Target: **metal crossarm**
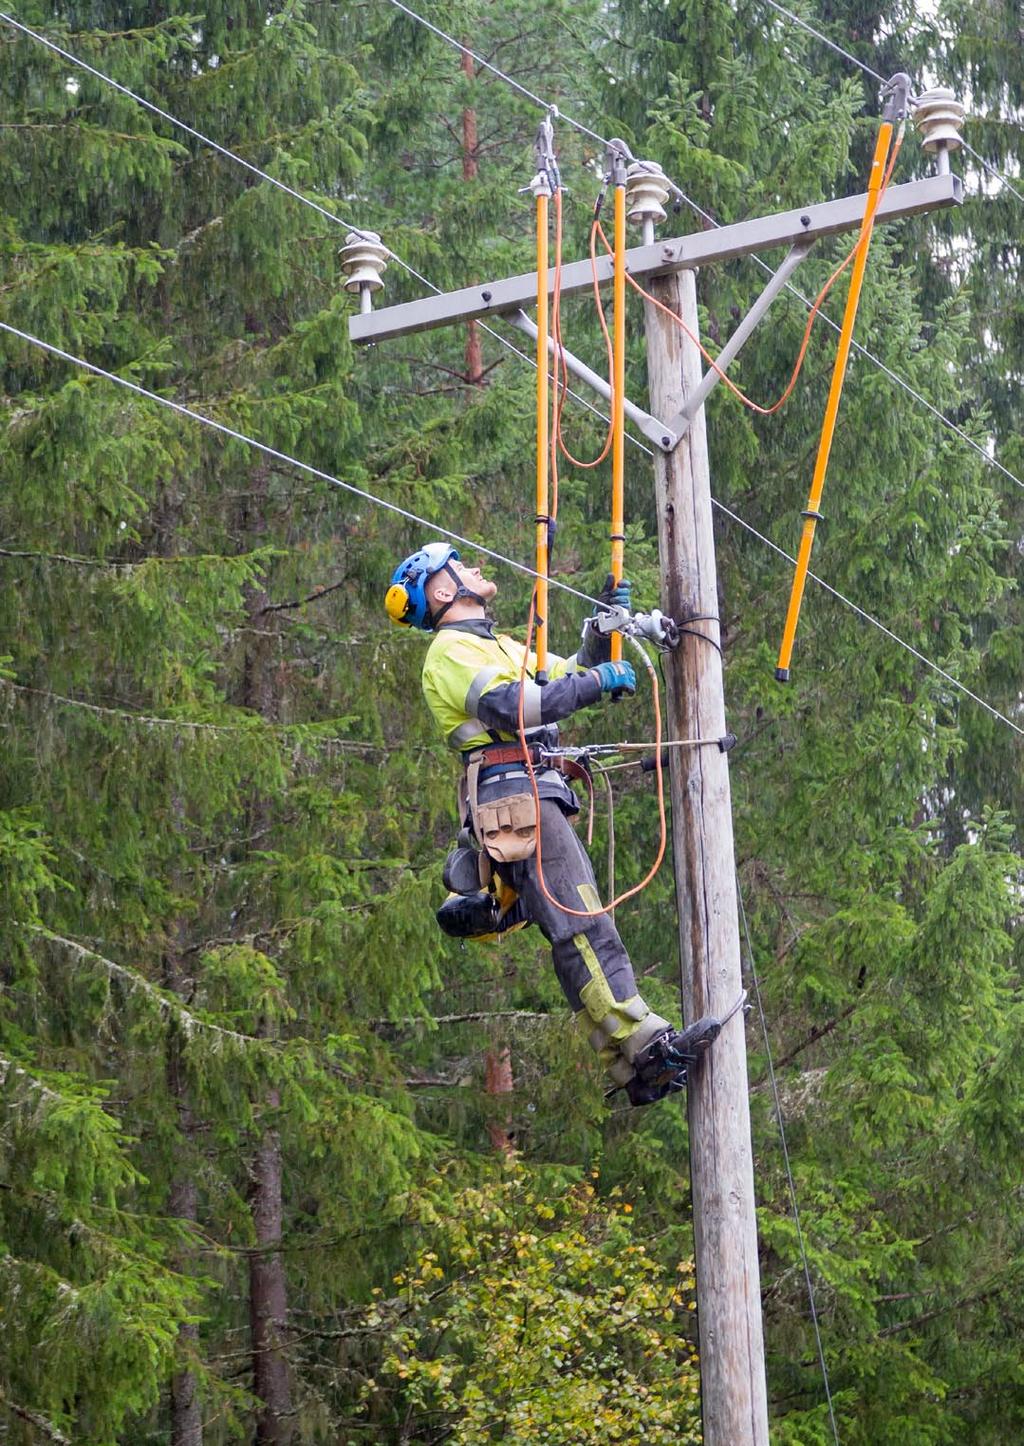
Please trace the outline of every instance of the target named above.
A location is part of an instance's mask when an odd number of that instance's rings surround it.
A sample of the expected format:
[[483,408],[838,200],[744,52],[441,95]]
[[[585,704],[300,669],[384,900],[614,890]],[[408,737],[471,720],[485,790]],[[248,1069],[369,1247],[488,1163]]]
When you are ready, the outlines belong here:
[[[625,266],[633,279],[660,276],[778,247],[790,247],[861,226],[867,196],[859,194],[842,199],[780,213],[627,250]],[[377,342],[470,319],[498,316],[536,305],[536,272],[530,272],[348,318],[350,337],[356,343]],[[887,189],[875,219],[877,223],[961,204],[962,182],[950,174],[931,176]],[[593,271],[589,258],[563,267],[560,293],[564,298],[593,288]],[[613,269],[611,258],[600,258],[596,269],[600,283],[611,284]],[[548,283],[553,290],[553,273]]]

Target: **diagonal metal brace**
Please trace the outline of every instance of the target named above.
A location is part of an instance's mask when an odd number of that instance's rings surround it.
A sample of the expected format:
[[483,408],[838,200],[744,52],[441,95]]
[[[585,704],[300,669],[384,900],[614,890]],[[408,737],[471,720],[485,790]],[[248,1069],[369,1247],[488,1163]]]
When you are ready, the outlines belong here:
[[[657,419],[630,401],[627,397],[624,401],[624,413],[648,439],[664,450],[671,450],[680,438]],[[611,388],[607,380],[594,371],[568,350],[562,349],[561,354],[568,370],[594,390],[608,402],[611,398]],[[521,310],[504,315],[503,319],[536,340],[538,335],[537,325]],[[549,354],[554,358],[557,344],[549,337],[548,344]]]
[[805,241],[794,245],[718,355],[715,366],[707,369],[698,385],[675,417],[668,422],[664,430],[675,438],[673,445],[685,435],[705,400],[721,379],[721,372],[726,371],[768,310],[774,300],[813,245],[813,241]]

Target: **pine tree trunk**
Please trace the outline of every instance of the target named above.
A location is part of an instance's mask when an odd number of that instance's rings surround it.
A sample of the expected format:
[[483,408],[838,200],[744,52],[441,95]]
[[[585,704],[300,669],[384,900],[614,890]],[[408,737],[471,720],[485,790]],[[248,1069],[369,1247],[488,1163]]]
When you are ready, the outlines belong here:
[[[478,137],[476,110],[471,107],[464,107],[462,114],[462,172],[464,181],[474,180],[478,174],[478,159],[477,155]],[[467,322],[467,334],[465,350],[465,375],[468,383],[475,386],[481,384],[483,373],[482,351],[479,331],[476,321]],[[461,68],[468,79],[474,76],[473,57],[466,51],[462,51]]]
[[[181,1038],[175,1029],[168,1036],[166,1071],[168,1090],[177,1111],[180,1133],[185,1145],[185,1164],[176,1170],[168,1192],[167,1209],[171,1216],[192,1222],[198,1220],[198,1194],[195,1177],[188,1163],[196,1130],[195,1117],[190,1107],[182,1057]],[[174,1373],[171,1382],[171,1446],[203,1446],[203,1427],[201,1405],[197,1392],[196,1377],[192,1370],[184,1369]],[[187,983],[180,954],[171,951],[164,957],[164,985],[179,996],[186,993]],[[179,1326],[178,1335],[182,1356],[199,1352],[199,1324],[184,1323]],[[177,1268],[187,1274],[192,1263],[187,1252],[183,1252],[176,1261]]]
[[[176,1113],[179,1134],[183,1147],[173,1163],[167,1198],[168,1214],[194,1224],[198,1222],[198,1191],[193,1165],[198,1124],[192,1108],[183,1055],[183,1038],[175,1027],[167,1035],[165,1072],[168,1092]],[[195,1372],[186,1367],[173,1373],[170,1388],[170,1408],[171,1446],[203,1446],[203,1419]],[[163,957],[163,983],[167,990],[187,1002],[195,985],[186,963],[187,924],[180,915],[169,930],[169,946]],[[154,532],[157,552],[164,558],[174,556],[181,527],[180,497],[172,481],[161,492],[155,518]],[[199,1324],[184,1322],[177,1329],[181,1359],[199,1355]],[[187,823],[184,799],[176,793],[171,799],[171,812],[177,833],[185,835]],[[195,1260],[188,1249],[176,1253],[175,1268],[187,1275],[194,1272]],[[174,745],[179,758],[182,745],[180,738]],[[175,877],[176,889],[184,882]]]
[[[252,1165],[252,1216],[257,1244],[249,1263],[251,1344],[253,1353],[254,1391],[264,1405],[257,1418],[255,1446],[287,1446],[292,1436],[290,1379],[283,1347],[287,1321],[287,1290],[283,1258],[279,1250],[283,1231],[282,1163],[279,1134],[270,1128],[263,1135]],[[278,1090],[269,1090],[265,1102],[268,1109],[275,1110],[281,1104]]]
[[[256,1422],[255,1446],[288,1446],[293,1434],[291,1385],[285,1347],[288,1308],[287,1285],[281,1245],[283,1233],[283,1170],[279,1132],[272,1126],[263,1130],[250,1166],[251,1189],[250,1202],[256,1247],[249,1258],[250,1328],[254,1392],[262,1403]],[[252,634],[246,653],[243,686],[243,705],[271,721],[275,715],[271,626],[264,610],[270,598],[263,588],[248,589],[245,603]],[[250,502],[246,509],[245,530],[249,546],[258,545],[268,529],[265,509],[270,470],[263,464],[253,469]],[[264,831],[269,813],[264,800],[256,798],[251,809],[252,833]],[[271,1087],[264,1096],[263,1109],[272,1114],[280,1108],[280,1091]],[[270,1021],[262,1020],[255,1031],[265,1037],[272,1037],[275,1031]]]
[[[513,1079],[510,1049],[506,1045],[497,1050],[489,1050],[486,1055],[485,1091],[490,1097],[510,1094],[513,1089]],[[501,1117],[491,1116],[488,1121],[488,1131],[492,1148],[498,1152],[511,1156],[515,1151],[511,1130],[511,1121],[506,1110]]]

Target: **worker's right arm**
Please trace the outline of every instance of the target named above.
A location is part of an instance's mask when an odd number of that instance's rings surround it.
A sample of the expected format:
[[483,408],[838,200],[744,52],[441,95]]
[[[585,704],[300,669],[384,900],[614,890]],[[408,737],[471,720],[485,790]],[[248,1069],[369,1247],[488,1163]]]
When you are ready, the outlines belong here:
[[[423,682],[424,694],[446,738],[453,746],[465,748],[469,721],[479,720],[479,734],[497,732],[514,736],[518,730],[523,646],[509,638],[485,638],[471,633],[442,634],[431,648],[424,667]],[[523,687],[523,719],[527,729],[562,720],[578,709],[599,701],[603,684],[594,670],[560,672],[566,666],[562,659],[549,659],[560,674],[541,687],[529,676],[536,662],[531,654]]]

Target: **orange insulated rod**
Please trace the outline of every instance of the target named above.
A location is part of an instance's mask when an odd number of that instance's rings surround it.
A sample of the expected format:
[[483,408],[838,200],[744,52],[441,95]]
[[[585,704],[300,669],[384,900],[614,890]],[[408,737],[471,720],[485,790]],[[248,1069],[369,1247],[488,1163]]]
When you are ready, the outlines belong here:
[[821,517],[820,506],[865,271],[875,216],[886,178],[886,165],[893,134],[893,123],[887,116],[879,128],[870,175],[864,217],[858,241],[822,429],[804,521],[784,629],[775,675],[778,681],[788,681],[791,659],[817,522]]

